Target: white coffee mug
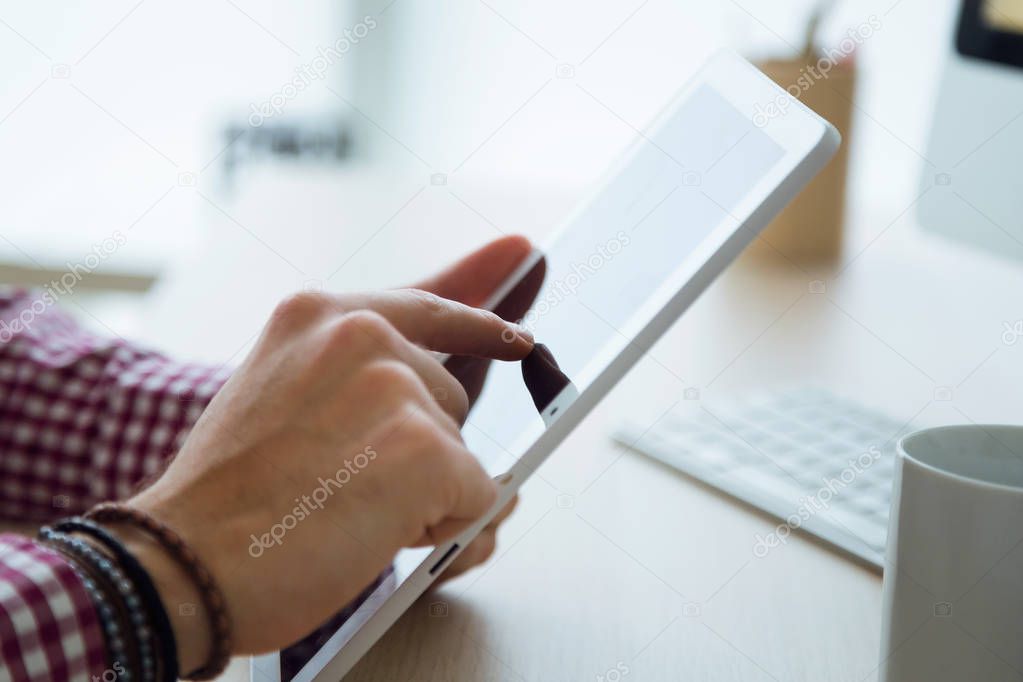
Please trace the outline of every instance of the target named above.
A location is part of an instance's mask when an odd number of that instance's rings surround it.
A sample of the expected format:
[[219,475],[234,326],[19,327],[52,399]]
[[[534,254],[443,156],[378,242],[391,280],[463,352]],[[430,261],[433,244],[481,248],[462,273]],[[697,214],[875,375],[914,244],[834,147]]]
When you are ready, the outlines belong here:
[[906,436],[899,442],[884,574],[880,682],[1023,681],[1023,427],[968,425],[927,429]]

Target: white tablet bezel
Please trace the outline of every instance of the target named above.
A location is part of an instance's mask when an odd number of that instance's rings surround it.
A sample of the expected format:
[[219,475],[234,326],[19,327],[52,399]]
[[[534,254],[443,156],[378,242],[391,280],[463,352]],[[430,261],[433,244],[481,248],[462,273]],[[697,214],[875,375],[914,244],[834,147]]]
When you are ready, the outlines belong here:
[[[757,113],[770,112],[758,126],[785,151],[782,157],[674,271],[622,329],[621,347],[612,347],[589,363],[575,379],[584,389],[576,395],[574,385],[565,390],[546,411],[550,424],[500,480],[499,497],[489,512],[456,538],[437,547],[342,647],[327,642],[308,662],[299,680],[337,680],[347,673],[511,498],[538,467],[655,342],[759,232],[831,158],[841,141],[836,130],[732,51],[717,52],[686,85],[614,167],[623,167],[656,135],[688,96],[705,84],[756,123]],[[278,653],[253,658],[253,682],[278,682],[280,678]],[[492,308],[530,266],[527,262],[491,300]],[[548,240],[553,241],[575,221],[576,212]],[[611,172],[594,195],[599,196],[615,174]]]

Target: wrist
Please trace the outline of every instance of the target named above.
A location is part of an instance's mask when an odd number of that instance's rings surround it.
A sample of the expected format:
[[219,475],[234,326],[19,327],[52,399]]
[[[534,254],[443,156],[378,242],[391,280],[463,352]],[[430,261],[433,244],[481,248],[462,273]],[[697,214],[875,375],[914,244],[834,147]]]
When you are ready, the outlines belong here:
[[173,631],[176,645],[179,668],[183,675],[195,670],[208,660],[212,644],[212,635],[209,625],[209,619],[198,588],[187,573],[171,558],[160,544],[143,532],[131,526],[122,524],[113,524],[108,527],[146,570],[156,589]]

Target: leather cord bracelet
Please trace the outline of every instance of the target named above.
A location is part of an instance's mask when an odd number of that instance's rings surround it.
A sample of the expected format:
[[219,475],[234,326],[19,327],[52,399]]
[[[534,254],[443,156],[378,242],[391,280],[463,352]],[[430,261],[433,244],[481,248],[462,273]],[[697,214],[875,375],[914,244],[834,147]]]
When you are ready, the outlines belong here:
[[231,625],[224,597],[209,571],[194,552],[176,532],[166,525],[141,511],[122,503],[101,503],[87,512],[83,518],[100,523],[123,523],[138,528],[160,544],[169,555],[190,577],[200,593],[201,599],[206,610],[213,639],[209,658],[200,668],[185,675],[187,679],[210,680],[222,673],[229,662],[232,642]]
[[93,521],[78,517],[74,517],[56,522],[52,528],[60,532],[86,535],[93,539],[111,554],[126,576],[136,587],[153,629],[152,636],[156,649],[156,671],[142,671],[147,677],[150,672],[164,682],[175,682],[179,676],[179,670],[175,637],[163,603],[147,571],[113,533]]

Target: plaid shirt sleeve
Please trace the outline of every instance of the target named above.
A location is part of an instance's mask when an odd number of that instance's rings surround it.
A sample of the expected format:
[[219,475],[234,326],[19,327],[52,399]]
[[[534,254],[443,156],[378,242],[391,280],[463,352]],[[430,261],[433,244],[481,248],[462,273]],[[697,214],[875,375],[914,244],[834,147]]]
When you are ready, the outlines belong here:
[[[227,379],[229,370],[174,362],[157,353],[87,332],[57,308],[50,294],[0,287],[0,517],[21,522],[41,522],[84,511],[100,501],[129,496],[143,479],[157,474],[180,446],[205,407]],[[0,681],[77,680],[102,679],[121,664],[108,662],[98,618],[79,576],[63,557],[23,536],[0,535]],[[359,605],[362,596],[338,616],[343,620]],[[323,633],[318,631],[302,642],[307,644]]]
[[88,594],[69,563],[56,553],[22,536],[0,534],[0,680],[16,682],[71,681],[76,682],[102,678],[108,666],[102,632]]
[[[156,474],[175,452],[229,373],[225,369],[175,363],[160,354],[86,332],[58,308],[49,293],[0,287],[0,517],[21,522],[42,522],[88,509],[97,502],[129,496],[144,478]],[[0,680],[92,680],[109,669],[97,614],[80,578],[65,558],[23,536],[0,534]]]
[[140,349],[120,339],[105,338],[87,332],[57,308],[50,293],[0,288],[0,517],[21,522],[43,522],[56,517],[81,512],[101,501],[128,497],[143,479],[159,472],[166,460],[178,450],[191,427],[227,378],[227,369],[178,363],[152,351]]

